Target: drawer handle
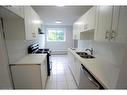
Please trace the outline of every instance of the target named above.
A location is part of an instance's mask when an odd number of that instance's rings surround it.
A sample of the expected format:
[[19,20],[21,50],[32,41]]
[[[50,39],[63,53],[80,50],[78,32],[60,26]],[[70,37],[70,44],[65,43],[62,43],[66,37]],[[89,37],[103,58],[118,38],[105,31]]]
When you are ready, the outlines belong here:
[[32,37],[34,37],[35,39],[36,35],[35,33],[34,33],[32,33]]
[[110,38],[109,37],[110,32],[108,31],[106,31],[105,38],[106,39]]
[[115,39],[116,35],[116,32],[113,30],[112,29],[111,35],[111,39]]

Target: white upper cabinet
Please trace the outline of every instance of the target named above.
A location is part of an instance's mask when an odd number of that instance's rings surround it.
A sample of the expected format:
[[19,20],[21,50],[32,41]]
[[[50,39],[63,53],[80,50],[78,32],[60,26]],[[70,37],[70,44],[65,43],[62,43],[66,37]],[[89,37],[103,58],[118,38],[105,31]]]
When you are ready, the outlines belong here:
[[33,7],[27,6],[25,8],[24,6],[25,20],[24,18],[25,24],[25,28],[26,36],[26,40],[33,40],[37,39],[38,33],[38,29],[42,23],[38,15],[32,8]]
[[119,22],[120,18],[119,20],[120,11],[120,7],[116,6],[113,8],[113,13],[112,22],[111,33],[110,37],[110,41],[114,42],[115,41],[116,43],[117,38],[118,34],[117,36],[118,32],[118,26]]
[[25,23],[25,30],[26,36],[26,40],[33,40],[31,39],[35,38],[35,34],[32,29],[33,25],[31,24],[33,24],[32,19],[32,8],[28,6],[26,7],[24,7],[24,11],[25,17],[24,19]]
[[92,7],[90,10],[85,13],[85,15],[83,15],[83,16],[84,30],[81,32],[85,31],[95,29],[95,23],[96,11],[96,7]]
[[117,42],[122,43],[127,43],[127,6],[124,6],[120,7],[120,8],[119,12],[120,10],[119,14],[120,12],[119,17],[119,22],[118,20],[119,24],[118,22],[118,28],[116,29],[119,29],[115,32],[117,33],[112,35],[116,37],[115,38],[114,40]]
[[31,21],[32,19],[32,28],[31,26],[32,30],[31,32],[32,34],[32,39],[36,39],[38,35],[38,32],[39,22],[40,24],[37,13],[32,9],[31,11],[32,11],[31,19],[32,17]]
[[127,42],[127,31],[126,33],[127,27],[127,7],[125,6],[119,7],[121,6],[99,6],[97,9],[97,17],[96,19],[97,23],[96,21],[95,37],[94,37],[96,41],[108,41],[112,42],[125,43]]
[[100,41],[105,41],[110,40],[110,34],[112,21],[113,7],[111,6],[100,6],[98,7],[97,8],[97,18],[96,22],[97,20],[96,24],[97,26],[96,27],[95,36],[95,40]]
[[78,23],[76,21],[73,25],[73,39],[77,40],[80,39],[80,32],[78,31],[79,27]]
[[42,22],[39,17],[37,13],[35,12],[31,6],[5,6],[4,8],[8,9],[9,10],[19,16],[23,18],[24,20],[25,28],[26,40],[33,40],[37,39],[38,33],[38,29],[39,27],[42,31]]
[[24,18],[24,7],[22,6],[7,6],[3,7],[9,10],[19,16],[23,18]]
[[[95,25],[96,11],[96,7],[93,7],[90,9],[82,16],[73,24],[73,39],[79,40],[80,39],[85,39],[85,34],[83,38],[83,35],[79,34],[82,32],[90,32],[90,30],[94,30],[95,29]],[[87,34],[87,35],[91,35],[92,34],[93,36],[93,33],[88,34],[88,33]],[[88,40],[88,37],[87,38]]]

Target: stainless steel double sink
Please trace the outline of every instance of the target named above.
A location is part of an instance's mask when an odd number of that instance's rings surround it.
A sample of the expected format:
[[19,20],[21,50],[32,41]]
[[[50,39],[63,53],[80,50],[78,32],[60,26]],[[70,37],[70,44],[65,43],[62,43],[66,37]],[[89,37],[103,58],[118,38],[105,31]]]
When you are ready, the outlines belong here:
[[86,59],[90,59],[95,58],[95,57],[85,52],[76,52],[79,56]]

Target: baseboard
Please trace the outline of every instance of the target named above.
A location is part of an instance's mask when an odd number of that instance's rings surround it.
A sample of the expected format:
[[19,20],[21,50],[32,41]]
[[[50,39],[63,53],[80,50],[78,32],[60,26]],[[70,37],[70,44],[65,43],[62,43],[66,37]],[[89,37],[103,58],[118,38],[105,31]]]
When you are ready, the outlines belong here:
[[58,51],[51,51],[51,54],[54,55],[59,55],[62,54],[60,55],[64,54],[62,55],[67,54],[67,51],[65,50],[60,50]]

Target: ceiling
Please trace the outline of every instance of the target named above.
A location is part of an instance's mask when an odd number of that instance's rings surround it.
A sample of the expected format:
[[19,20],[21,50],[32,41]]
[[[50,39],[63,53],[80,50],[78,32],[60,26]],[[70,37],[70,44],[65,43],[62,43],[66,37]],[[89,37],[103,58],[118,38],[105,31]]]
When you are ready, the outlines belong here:
[[[92,7],[90,6],[65,6],[61,7],[53,6],[32,6],[33,8],[38,14],[43,21],[45,25],[72,25],[74,22],[75,21],[80,17],[90,8]],[[56,24],[55,21],[58,21],[56,20],[61,21],[63,22],[60,24]]]

